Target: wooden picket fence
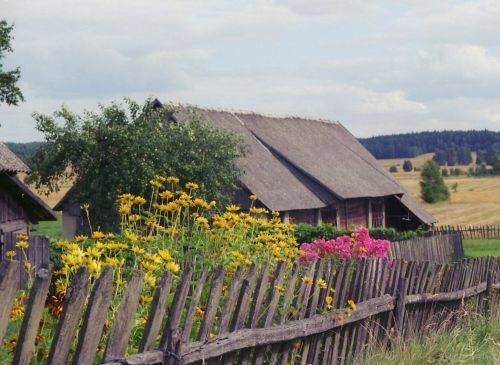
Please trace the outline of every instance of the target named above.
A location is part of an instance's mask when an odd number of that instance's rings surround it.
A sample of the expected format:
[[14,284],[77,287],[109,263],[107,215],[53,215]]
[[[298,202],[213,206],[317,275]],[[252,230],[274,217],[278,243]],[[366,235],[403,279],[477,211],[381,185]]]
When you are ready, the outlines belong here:
[[[136,354],[124,355],[130,350],[129,343],[143,284],[143,272],[132,272],[122,298],[115,298],[112,270],[107,267],[89,288],[89,274],[83,266],[77,271],[68,290],[47,360],[47,364],[87,364],[98,363],[110,365],[129,364],[339,364],[352,363],[375,346],[403,341],[446,323],[452,325],[462,317],[462,307],[488,315],[499,311],[500,258],[463,259],[453,264],[381,259],[332,261],[322,260],[305,266],[280,263],[273,269],[268,265],[250,267],[230,273],[221,268],[200,273],[185,269],[178,279],[166,271],[156,289]],[[48,266],[39,269],[28,300],[13,360],[14,364],[29,364],[33,355],[35,341],[52,275]],[[0,264],[0,342],[5,337],[17,286],[15,282],[21,268],[17,261],[7,260]],[[111,327],[104,328],[111,304],[119,302]],[[348,299],[358,304],[353,312],[346,308]],[[328,308],[327,295],[333,295],[332,309]],[[197,316],[201,307],[203,311],[202,319]],[[324,278],[323,288],[316,284]],[[98,350],[100,345],[105,349],[102,355]]]
[[500,239],[500,225],[446,225],[444,226],[438,226],[434,227],[432,231],[437,234],[456,233],[461,233],[462,238],[477,239]]
[[456,232],[448,232],[424,237],[419,237],[409,240],[392,242],[388,254],[389,259],[403,259],[411,261],[429,261],[442,264],[459,261],[464,257],[464,252],[461,233]]

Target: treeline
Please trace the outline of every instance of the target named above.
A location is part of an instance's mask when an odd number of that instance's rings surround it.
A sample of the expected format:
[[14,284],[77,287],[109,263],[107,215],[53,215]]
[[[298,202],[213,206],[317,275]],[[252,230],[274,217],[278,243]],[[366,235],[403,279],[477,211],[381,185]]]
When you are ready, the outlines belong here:
[[44,142],[32,142],[22,143],[6,142],[5,145],[31,168],[31,158],[34,154]]
[[492,165],[495,157],[500,155],[500,132],[496,132],[485,130],[478,131],[474,130],[468,131],[437,131],[389,135],[360,139],[358,140],[378,159],[403,158],[411,158],[426,153],[438,153],[437,162],[444,161],[451,166],[458,164],[466,164],[471,155],[471,151],[477,152],[478,160],[469,162],[475,162],[478,164],[483,164]]

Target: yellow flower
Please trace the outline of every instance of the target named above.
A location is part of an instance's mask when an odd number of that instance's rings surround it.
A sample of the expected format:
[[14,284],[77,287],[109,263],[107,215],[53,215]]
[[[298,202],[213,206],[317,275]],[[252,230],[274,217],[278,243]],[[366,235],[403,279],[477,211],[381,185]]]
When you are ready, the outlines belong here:
[[99,231],[94,231],[92,234],[92,238],[95,239],[101,239],[105,238],[105,234],[103,232]]
[[329,290],[333,295],[335,293],[335,289],[334,288],[330,288]]
[[146,261],[142,261],[141,264],[141,265],[144,270],[153,272],[159,269],[159,267],[158,266]]
[[197,183],[193,182],[187,182],[185,186],[187,188],[185,189],[194,190],[199,188],[199,185]]
[[149,181],[149,184],[153,186],[154,187],[161,188],[162,186],[162,184],[158,181],[153,179]]
[[354,301],[350,299],[347,302],[348,305],[353,311],[356,310],[356,305]]
[[343,322],[343,317],[344,316],[340,315],[337,317],[337,321],[339,322]]
[[174,211],[178,209],[178,204],[175,202],[170,202],[166,204],[161,204],[159,207],[160,211]]
[[90,204],[86,203],[85,203],[81,205],[81,209],[86,210],[88,210],[90,208]]
[[285,288],[283,286],[279,285],[275,285],[275,290],[277,290],[279,292],[284,292],[285,290]]
[[9,257],[10,258],[14,257],[15,255],[16,257],[16,251],[10,250],[5,252],[5,256]]
[[88,237],[84,235],[78,235],[74,237],[74,241],[77,242],[85,241]]
[[177,183],[179,182],[179,178],[175,176],[171,176],[167,177],[166,181],[172,183]]
[[16,243],[16,247],[17,247],[21,249],[27,249],[29,246],[27,241],[23,240],[21,241],[20,241]]
[[140,196],[135,196],[133,200],[133,204],[142,205],[146,203],[146,199]]
[[90,274],[95,275],[99,274],[101,270],[101,266],[100,262],[92,260],[88,262],[87,266]]
[[307,285],[312,285],[313,283],[313,279],[307,276],[304,276],[302,279],[303,283],[305,283]]
[[249,199],[253,201],[257,200],[257,196],[254,194],[253,194],[249,196]]
[[131,250],[137,255],[141,255],[145,253],[145,250],[136,245],[133,245]]
[[16,236],[17,240],[24,241],[28,241],[29,237],[27,235],[23,234],[17,234]]
[[92,257],[93,257],[97,258],[101,256],[102,252],[98,249],[95,247],[89,246],[86,250],[86,252],[87,256]]
[[171,271],[169,272],[177,273],[180,269],[180,265],[172,261],[169,261],[165,266],[166,270]]
[[128,220],[132,222],[137,221],[139,221],[141,219],[140,215],[136,214],[133,214],[129,216],[128,219]]
[[141,302],[146,303],[150,303],[153,299],[153,297],[151,296],[145,295],[141,295]]
[[317,280],[317,284],[321,289],[325,289],[327,288],[327,284],[325,280],[321,278]]
[[136,233],[128,231],[124,232],[124,234],[128,240],[133,241],[137,241],[138,239],[138,235]]
[[156,277],[150,273],[145,273],[144,280],[145,284],[151,287],[155,287],[156,283]]
[[158,195],[163,199],[169,199],[173,197],[173,193],[171,191],[167,190],[166,190],[162,192]]
[[156,175],[156,179],[162,182],[165,182],[167,180],[164,176],[160,175]]
[[301,341],[299,340],[297,340],[292,343],[292,347],[295,349],[299,349],[301,345]]
[[227,206],[226,205],[226,210],[229,212],[236,212],[240,210],[240,207],[236,205],[232,204]]
[[328,295],[327,297],[326,295],[325,301],[327,309],[332,309],[333,299],[333,297]]
[[131,207],[129,204],[121,204],[119,208],[119,214],[121,215],[125,215],[130,213]]
[[201,307],[197,306],[195,309],[195,315],[201,318],[203,318],[204,312],[204,311]]
[[159,249],[158,251],[158,255],[165,261],[167,262],[172,260],[172,257],[168,251],[166,250]]

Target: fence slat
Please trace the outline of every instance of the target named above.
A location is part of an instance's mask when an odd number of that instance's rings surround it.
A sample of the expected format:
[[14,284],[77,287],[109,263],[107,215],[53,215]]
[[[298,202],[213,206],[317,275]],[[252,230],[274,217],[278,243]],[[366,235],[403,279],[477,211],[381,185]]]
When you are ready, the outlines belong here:
[[65,364],[68,356],[70,349],[82,312],[88,292],[88,279],[89,275],[88,270],[84,267],[80,267],[77,271],[69,287],[66,292],[63,310],[59,318],[54,338],[52,343],[47,362],[49,364]]
[[0,263],[0,344],[3,344],[3,340],[6,333],[11,314],[11,308],[14,302],[17,289],[17,278],[19,274],[20,266],[19,262],[14,260],[6,260],[1,262]]
[[168,300],[173,280],[173,276],[170,272],[166,271],[162,276],[153,296],[153,301],[152,301],[148,317],[144,330],[139,351],[140,352],[150,351],[153,348],[161,326],[164,314],[165,314]]
[[113,273],[111,267],[106,267],[96,281],[91,293],[80,332],[78,344],[75,353],[73,361],[73,365],[84,365],[93,363],[104,327],[107,312],[110,306],[113,292]]
[[30,294],[26,312],[30,315],[26,315],[23,320],[13,360],[13,363],[21,365],[29,364],[32,356],[34,345],[46,299],[51,280],[52,274],[51,268],[47,265],[43,265],[38,271],[32,288]]
[[134,322],[136,310],[139,303],[140,295],[142,291],[144,272],[135,269],[132,274],[121,302],[119,308],[108,336],[107,344],[104,355],[104,361],[108,361],[112,359],[123,357],[127,349],[127,345]]
[[200,276],[197,280],[197,284],[195,290],[191,296],[191,300],[189,308],[187,312],[186,317],[183,328],[182,339],[183,342],[188,342],[191,334],[192,327],[196,313],[196,310],[199,305],[200,300],[201,296],[208,274],[208,270],[204,269]]

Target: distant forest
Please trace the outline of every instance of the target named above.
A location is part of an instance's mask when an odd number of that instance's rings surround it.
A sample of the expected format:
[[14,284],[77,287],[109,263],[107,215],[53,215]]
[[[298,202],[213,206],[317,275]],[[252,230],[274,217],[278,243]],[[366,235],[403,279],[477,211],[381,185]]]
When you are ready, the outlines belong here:
[[[426,153],[435,153],[434,159],[441,165],[445,165],[452,166],[458,164],[467,164],[473,162],[478,164],[495,165],[500,157],[500,132],[496,132],[485,130],[471,130],[469,131],[439,131],[389,135],[360,139],[358,140],[378,159],[405,158],[411,158]],[[471,151],[477,152],[477,160],[472,162]]]
[[29,166],[31,167],[30,161],[31,157],[44,142],[36,142],[20,143],[6,142],[5,145],[14,153],[20,158]]

